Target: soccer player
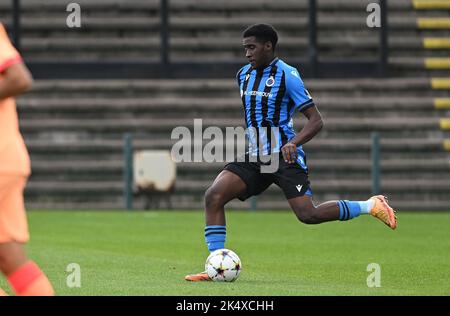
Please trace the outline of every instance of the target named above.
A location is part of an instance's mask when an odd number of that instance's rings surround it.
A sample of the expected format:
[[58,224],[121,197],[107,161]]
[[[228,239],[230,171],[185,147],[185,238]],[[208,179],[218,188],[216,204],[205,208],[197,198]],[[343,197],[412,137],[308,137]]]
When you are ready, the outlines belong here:
[[[49,296],[54,294],[53,288],[45,275],[35,263],[27,258],[24,245],[29,239],[28,229],[23,197],[23,190],[30,172],[30,160],[23,139],[19,131],[18,119],[14,97],[22,93],[30,88],[33,80],[21,57],[12,45],[2,24],[0,22],[0,270],[6,277],[16,295],[23,296]],[[0,296],[7,294],[0,288]]]
[[[241,68],[237,74],[237,83],[240,90],[245,113],[246,126],[256,129],[256,133],[249,133],[250,143],[257,144],[246,155],[245,161],[236,161],[227,164],[205,194],[205,212],[206,218],[205,239],[210,252],[224,248],[226,233],[224,205],[236,198],[243,200],[263,192],[273,183],[281,188],[290,206],[299,220],[306,224],[316,224],[337,220],[346,221],[363,214],[369,214],[379,219],[393,230],[397,227],[397,221],[393,209],[389,206],[384,196],[374,196],[366,201],[351,201],[345,200],[331,201],[315,206],[312,201],[312,190],[309,185],[306,158],[302,146],[316,135],[323,126],[321,115],[304,85],[297,69],[287,64],[275,56],[275,50],[278,39],[277,33],[272,26],[265,24],[257,24],[246,29],[243,34],[243,45],[249,64]],[[280,157],[277,171],[270,173],[264,173],[260,170],[264,163],[261,159],[250,159],[252,155],[262,156],[269,151],[268,146],[259,144],[261,127],[265,127],[268,135],[275,134],[278,139],[270,145],[270,150]],[[294,132],[292,118],[295,111],[299,111],[307,118],[307,122],[298,134]],[[210,279],[206,272],[185,276],[186,281],[206,281]],[[271,130],[279,130],[272,134]]]

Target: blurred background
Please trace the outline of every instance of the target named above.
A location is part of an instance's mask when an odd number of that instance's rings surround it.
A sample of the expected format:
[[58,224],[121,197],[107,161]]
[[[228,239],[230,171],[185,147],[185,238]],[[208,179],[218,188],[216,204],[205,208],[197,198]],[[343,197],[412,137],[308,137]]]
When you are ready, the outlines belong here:
[[[242,31],[253,23],[271,23],[279,32],[278,57],[297,67],[324,118],[325,128],[305,147],[315,202],[320,203],[332,199],[366,200],[373,192],[388,195],[393,207],[402,210],[450,210],[450,1],[402,0],[277,0],[226,0],[78,0],[73,2],[58,0],[0,0],[0,17],[35,77],[34,89],[18,99],[21,128],[30,152],[33,172],[26,190],[27,207],[32,209],[114,209],[152,207],[142,195],[138,196],[132,163],[134,153],[141,150],[161,150],[169,152],[174,142],[170,136],[175,126],[192,127],[195,118],[203,118],[203,126],[243,126],[242,106],[234,75],[246,62],[242,45]],[[177,163],[174,183],[163,192],[147,190],[156,208],[203,209],[203,195],[225,163],[205,163]],[[257,199],[245,202],[233,201],[228,206],[235,209],[287,209],[288,205],[280,189],[274,185]],[[77,11],[68,7],[71,2],[80,6],[80,27],[69,27],[66,20]],[[298,114],[295,123],[298,130],[304,125],[304,118]],[[368,20],[377,24],[381,27],[368,27]]]

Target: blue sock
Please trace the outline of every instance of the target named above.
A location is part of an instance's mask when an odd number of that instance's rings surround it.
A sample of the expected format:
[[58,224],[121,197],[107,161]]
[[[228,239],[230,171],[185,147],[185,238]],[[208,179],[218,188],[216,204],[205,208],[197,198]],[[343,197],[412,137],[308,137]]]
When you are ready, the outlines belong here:
[[226,230],[226,226],[216,225],[205,226],[205,240],[207,244],[209,252],[210,251],[211,252],[216,250],[225,248]]
[[349,220],[360,215],[361,213],[361,206],[360,202],[351,201],[345,200],[339,200],[338,202],[340,210],[339,220],[344,221]]

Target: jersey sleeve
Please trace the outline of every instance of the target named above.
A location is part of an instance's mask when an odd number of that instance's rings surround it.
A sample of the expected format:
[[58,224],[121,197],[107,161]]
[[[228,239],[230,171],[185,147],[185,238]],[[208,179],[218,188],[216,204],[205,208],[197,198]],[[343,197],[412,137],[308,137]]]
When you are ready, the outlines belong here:
[[293,102],[296,110],[303,111],[310,107],[315,106],[312,98],[305,86],[298,72],[295,68],[290,68],[292,69],[286,70],[286,82],[287,92],[290,98]]
[[0,23],[0,73],[3,73],[6,69],[12,65],[23,61],[20,55],[14,47],[11,42],[3,25]]

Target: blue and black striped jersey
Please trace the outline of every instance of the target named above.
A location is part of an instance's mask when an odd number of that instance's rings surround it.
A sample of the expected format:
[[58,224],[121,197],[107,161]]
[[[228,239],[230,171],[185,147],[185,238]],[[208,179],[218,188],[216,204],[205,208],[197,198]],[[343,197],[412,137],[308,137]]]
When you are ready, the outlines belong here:
[[[295,136],[292,117],[297,110],[302,111],[314,105],[313,101],[303,82],[297,69],[287,64],[276,57],[265,69],[259,70],[252,69],[249,64],[241,68],[238,73],[236,78],[238,83],[244,108],[246,125],[249,130],[248,136],[251,150],[249,152],[251,155],[275,153],[280,151],[280,148]],[[303,169],[307,170],[304,152],[302,146],[298,146],[298,162]],[[272,144],[271,139],[275,140],[277,144]]]

